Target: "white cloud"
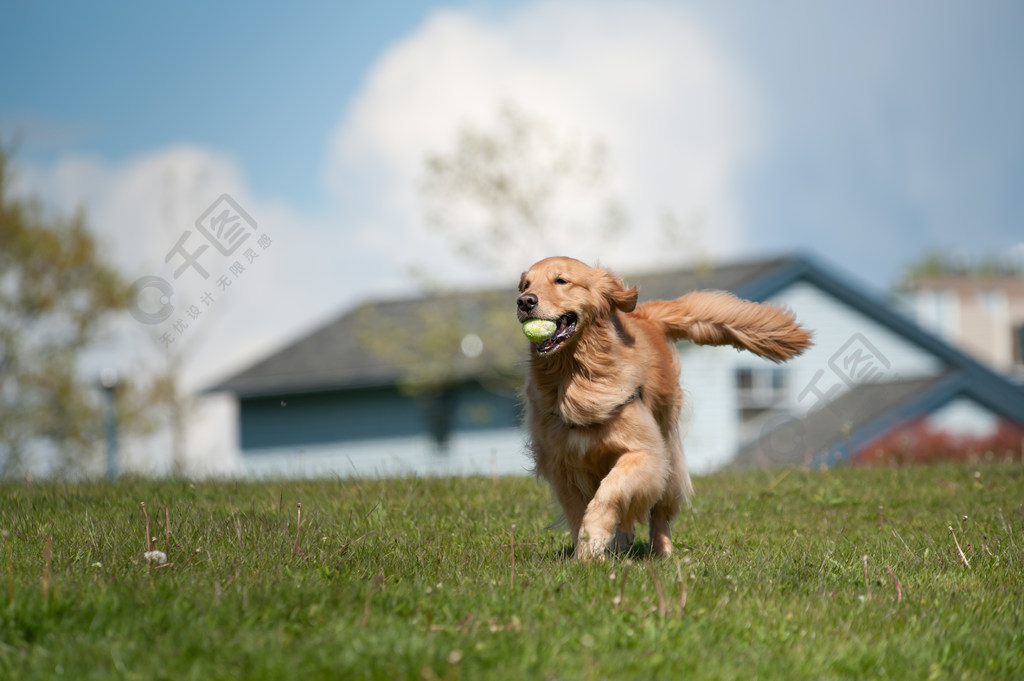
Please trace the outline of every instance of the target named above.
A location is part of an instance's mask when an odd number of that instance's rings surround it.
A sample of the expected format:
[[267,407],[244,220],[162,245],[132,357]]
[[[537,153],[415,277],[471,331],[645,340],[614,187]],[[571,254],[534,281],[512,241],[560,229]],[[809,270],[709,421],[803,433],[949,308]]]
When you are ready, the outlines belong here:
[[138,276],[161,267],[166,253],[180,235],[220,193],[230,193],[244,203],[251,198],[245,195],[239,169],[231,158],[198,147],[182,145],[149,152],[121,163],[112,163],[95,157],[65,156],[50,167],[27,167],[24,173],[24,190],[40,194],[47,204],[65,214],[79,207],[86,211],[88,223],[104,244],[105,255],[123,270]]
[[[199,147],[182,145],[159,150],[119,163],[77,156],[63,158],[50,167],[22,167],[21,191],[38,194],[51,209],[65,215],[79,207],[85,209],[87,222],[98,236],[105,255],[131,279],[147,275],[161,276],[174,286],[177,307],[195,303],[204,291],[219,292],[216,280],[236,258],[247,268],[211,307],[208,318],[196,320],[195,332],[203,337],[203,351],[191,360],[186,379],[194,387],[254,356],[255,352],[290,335],[299,326],[346,303],[344,265],[357,260],[357,254],[347,253],[344,234],[324,228],[325,219],[306,217],[288,205],[252,194],[236,161],[227,155]],[[173,275],[183,260],[177,255],[165,260],[185,231],[193,232],[184,247],[193,252],[203,243],[194,222],[221,194],[228,194],[256,220],[258,233],[270,236],[273,244],[251,264],[237,253],[229,260],[211,247],[198,258],[212,278],[205,279],[189,268],[177,280]],[[159,336],[164,326],[156,325],[146,330]],[[189,343],[191,332],[182,337]]]
[[[229,156],[194,146],[174,146],[118,163],[83,157],[65,157],[49,167],[21,167],[20,191],[40,196],[51,211],[66,215],[81,206],[92,229],[98,235],[104,255],[131,279],[149,275],[161,277],[173,287],[174,316],[159,324],[145,325],[126,314],[112,324],[104,342],[84,359],[83,372],[95,374],[108,365],[136,378],[150,376],[175,355],[181,356],[179,379],[192,392],[252,362],[343,302],[346,281],[337,268],[346,259],[343,239],[321,228],[321,221],[304,218],[288,206],[252,195],[236,162]],[[250,264],[240,251],[229,258],[209,247],[197,258],[211,278],[207,279],[189,268],[177,280],[173,274],[182,261],[177,255],[164,262],[183,233],[192,231],[185,248],[194,253],[204,243],[195,226],[196,219],[222,194],[229,194],[257,223],[258,234],[272,238],[269,248],[254,247],[258,257]],[[189,416],[189,453],[193,472],[217,472],[229,469],[237,453],[232,406],[222,397],[203,399],[200,409]],[[124,452],[134,470],[161,471],[169,464],[166,438],[158,438],[154,445]],[[221,274],[230,274],[231,286],[224,290],[215,282]],[[195,304],[202,312],[196,320],[187,316],[188,306]],[[229,273],[235,258],[246,268],[236,276]],[[172,325],[179,317],[190,326],[179,334]],[[159,339],[167,332],[175,341],[168,347]],[[212,304],[202,303],[204,292],[212,293]]]
[[[487,128],[502,102],[513,102],[524,111],[551,124],[569,138],[603,141],[610,150],[614,192],[625,204],[632,222],[629,238],[611,252],[606,243],[566,243],[578,255],[620,267],[664,266],[666,249],[660,238],[659,216],[668,210],[685,222],[701,222],[701,246],[707,255],[732,253],[741,237],[735,184],[737,167],[750,151],[753,141],[743,78],[700,25],[681,8],[665,5],[566,2],[534,3],[497,19],[460,11],[440,11],[380,59],[332,137],[327,169],[328,185],[363,233],[374,234],[404,263],[422,260],[425,253],[444,262],[447,272],[466,275],[470,270],[440,256],[441,246],[423,225],[416,191],[425,154],[452,148],[459,127],[468,123]],[[678,259],[686,252],[677,250],[667,255]],[[517,271],[529,263],[515,263],[510,268]]]

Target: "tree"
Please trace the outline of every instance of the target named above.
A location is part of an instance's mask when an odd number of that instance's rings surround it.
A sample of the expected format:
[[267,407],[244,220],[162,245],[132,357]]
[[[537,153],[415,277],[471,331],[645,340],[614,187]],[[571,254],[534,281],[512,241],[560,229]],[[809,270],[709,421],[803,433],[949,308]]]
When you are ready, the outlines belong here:
[[522,364],[526,343],[515,322],[512,292],[520,271],[533,259],[560,250],[557,246],[572,241],[610,240],[620,232],[625,222],[624,209],[607,193],[606,153],[602,143],[583,143],[557,135],[553,127],[508,103],[499,109],[496,124],[486,130],[467,125],[460,130],[451,151],[427,155],[419,188],[425,222],[445,239],[458,257],[487,271],[500,274],[508,283],[508,292],[457,293],[441,289],[428,269],[411,272],[429,292],[429,304],[368,305],[358,311],[356,321],[359,342],[371,353],[400,371],[399,390],[425,404],[428,421],[441,450],[445,445],[452,418],[452,393],[469,380],[496,394],[513,397],[522,381]]
[[913,289],[920,281],[931,278],[979,278],[983,277],[1004,278],[1018,278],[1024,276],[1024,267],[1020,258],[1019,249],[1010,249],[1009,251],[993,256],[987,256],[972,260],[965,255],[934,250],[928,251],[906,265],[896,284],[896,290]]
[[101,418],[97,387],[78,372],[80,354],[96,340],[108,315],[127,306],[132,290],[103,256],[80,211],[68,218],[49,218],[38,201],[13,194],[10,152],[0,146],[0,344],[0,474],[18,474],[32,456],[46,452],[62,467],[78,468],[98,452]]
[[560,252],[559,243],[607,241],[621,234],[626,222],[625,208],[608,193],[607,151],[601,142],[583,143],[557,134],[552,126],[509,103],[499,108],[496,125],[488,130],[466,125],[458,133],[454,149],[447,153],[432,153],[426,159],[420,191],[426,223],[447,239],[458,255],[491,271],[516,273],[539,256]]

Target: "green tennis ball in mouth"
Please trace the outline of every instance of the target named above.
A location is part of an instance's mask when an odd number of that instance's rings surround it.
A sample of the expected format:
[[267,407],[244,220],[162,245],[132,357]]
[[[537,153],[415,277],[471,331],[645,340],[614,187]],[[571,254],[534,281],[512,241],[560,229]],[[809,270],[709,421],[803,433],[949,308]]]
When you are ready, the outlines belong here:
[[539,319],[529,319],[522,324],[523,333],[532,343],[541,343],[551,338],[555,333],[557,329],[557,323],[554,321]]

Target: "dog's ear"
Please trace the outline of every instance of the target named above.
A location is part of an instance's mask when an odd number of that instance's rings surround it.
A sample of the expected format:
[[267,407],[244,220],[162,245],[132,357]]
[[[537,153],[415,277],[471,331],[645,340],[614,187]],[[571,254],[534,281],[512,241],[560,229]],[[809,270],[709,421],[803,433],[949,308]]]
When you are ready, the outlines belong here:
[[638,288],[635,284],[632,288],[626,290],[624,286],[610,297],[615,307],[623,312],[632,312],[636,307],[638,299]]
[[602,293],[608,302],[611,309],[616,309],[623,312],[631,312],[635,309],[638,298],[638,287],[634,285],[633,287],[627,290],[622,280],[609,273],[605,273],[601,280]]

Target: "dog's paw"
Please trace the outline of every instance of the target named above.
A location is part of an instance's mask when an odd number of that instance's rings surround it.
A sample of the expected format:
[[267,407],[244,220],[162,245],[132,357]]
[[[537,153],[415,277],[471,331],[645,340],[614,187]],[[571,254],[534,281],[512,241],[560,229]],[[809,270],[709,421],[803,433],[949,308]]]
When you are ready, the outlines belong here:
[[583,561],[603,561],[605,558],[605,545],[593,542],[579,544],[576,549],[576,559]]
[[605,556],[605,551],[608,545],[608,538],[597,538],[584,531],[582,531],[576,547],[575,556],[578,560],[587,561],[596,560],[603,561]]
[[611,551],[617,553],[627,553],[633,546],[635,535],[634,531],[625,531],[620,528],[616,528],[610,548]]
[[652,536],[650,550],[652,554],[657,557],[670,557],[673,553],[673,546],[670,539],[667,535],[662,535],[658,536]]

